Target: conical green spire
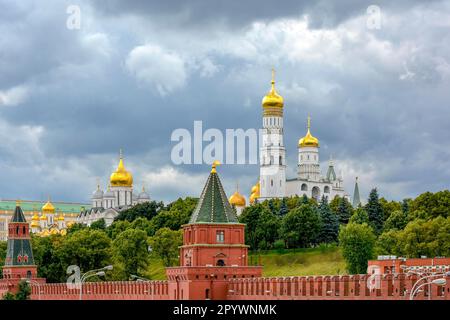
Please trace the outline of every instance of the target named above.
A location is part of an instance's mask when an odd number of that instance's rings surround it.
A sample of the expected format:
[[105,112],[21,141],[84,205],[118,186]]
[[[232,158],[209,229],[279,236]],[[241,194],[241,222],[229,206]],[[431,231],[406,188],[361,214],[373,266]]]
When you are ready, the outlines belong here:
[[358,182],[358,177],[356,177],[354,192],[353,197],[353,207],[355,208],[359,206],[361,204],[359,191]]
[[200,197],[200,199],[190,219],[189,223],[238,223],[238,219],[236,213],[232,208],[224,191],[220,180],[215,168],[218,163],[216,161],[212,169],[205,186]]
[[330,157],[328,170],[327,171],[327,176],[326,174],[327,180],[331,182],[336,180],[336,174],[334,168],[334,163],[331,157]]
[[5,262],[5,266],[34,266],[34,261],[29,232],[28,226],[22,210],[18,202],[16,206],[15,211],[9,225],[11,227],[9,230],[7,245],[7,252]]

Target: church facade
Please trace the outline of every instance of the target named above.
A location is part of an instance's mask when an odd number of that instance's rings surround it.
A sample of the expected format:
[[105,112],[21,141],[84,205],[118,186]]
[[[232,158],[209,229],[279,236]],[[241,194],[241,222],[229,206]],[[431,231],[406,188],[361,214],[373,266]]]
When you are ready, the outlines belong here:
[[110,175],[109,184],[105,192],[102,190],[99,183],[92,196],[92,207],[87,210],[82,210],[77,219],[77,222],[89,225],[97,220],[104,219],[107,226],[111,224],[120,212],[140,203],[150,202],[150,197],[143,186],[141,193],[134,192],[133,187],[133,176],[125,167],[122,152],[121,150],[117,169]]
[[308,115],[306,135],[299,139],[298,145],[297,176],[293,178],[286,178],[286,148],[284,142],[284,120],[283,116],[284,100],[282,96],[278,94],[275,88],[274,72],[273,72],[270,91],[262,100],[263,117],[262,140],[259,157],[260,163],[260,177],[258,183],[251,189],[250,203],[254,203],[256,199],[263,201],[269,199],[303,195],[320,200],[323,196],[330,201],[336,196],[349,198],[343,187],[343,177],[336,174],[334,161],[330,159],[327,170],[326,175],[322,175],[320,166],[319,153],[319,139],[313,136],[311,132],[311,120]]

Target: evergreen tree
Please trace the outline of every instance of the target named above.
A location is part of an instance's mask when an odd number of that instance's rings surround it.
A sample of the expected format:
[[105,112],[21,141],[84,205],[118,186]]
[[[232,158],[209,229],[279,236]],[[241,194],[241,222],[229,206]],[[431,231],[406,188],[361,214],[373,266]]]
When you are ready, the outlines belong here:
[[279,216],[283,217],[284,216],[289,212],[287,204],[287,202],[286,198],[283,198],[281,203],[279,212]]
[[374,230],[376,234],[380,234],[383,228],[383,219],[384,215],[382,206],[379,200],[378,193],[376,188],[375,188],[373,189],[372,189],[369,195],[368,203],[366,204],[365,208],[369,217],[369,223],[372,227]]
[[361,207],[358,207],[355,211],[351,217],[349,221],[351,223],[361,224],[365,223],[368,224],[369,222],[369,218],[367,213],[365,209]]
[[409,201],[411,200],[407,199],[404,199],[402,202],[401,209],[404,214],[407,215],[409,211]]
[[297,247],[301,248],[305,248],[317,242],[317,238],[322,226],[322,222],[317,207],[308,204],[304,204],[290,211],[283,219],[281,226],[281,230],[280,234],[289,248],[293,248]]
[[309,204],[309,202],[308,198],[304,193],[303,196],[301,198],[299,205],[305,204]]
[[343,224],[347,224],[349,220],[352,215],[352,210],[353,212],[352,206],[348,200],[346,198],[342,197],[343,198],[339,198],[339,204],[337,210],[337,215],[340,223]]
[[270,212],[274,215],[278,214],[277,213],[277,210],[276,210],[274,201],[275,200],[271,199],[268,201],[268,205]]
[[319,212],[321,217],[322,223],[322,227],[318,237],[318,243],[329,243],[336,242],[338,238],[339,230],[339,221],[337,217],[331,210],[330,206],[329,206],[326,198],[323,195],[321,201],[319,205]]

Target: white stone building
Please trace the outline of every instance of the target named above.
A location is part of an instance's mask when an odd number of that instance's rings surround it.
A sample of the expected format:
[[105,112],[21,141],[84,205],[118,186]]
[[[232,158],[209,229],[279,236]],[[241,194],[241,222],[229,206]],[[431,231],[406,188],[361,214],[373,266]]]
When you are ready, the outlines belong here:
[[104,219],[107,226],[110,225],[121,211],[129,208],[139,203],[150,202],[150,197],[143,187],[141,192],[137,194],[133,192],[133,177],[131,173],[125,169],[122,153],[120,151],[120,159],[117,169],[110,175],[110,182],[105,193],[98,185],[92,196],[92,208],[81,212],[77,219],[77,222],[89,225],[95,221],[100,219]]

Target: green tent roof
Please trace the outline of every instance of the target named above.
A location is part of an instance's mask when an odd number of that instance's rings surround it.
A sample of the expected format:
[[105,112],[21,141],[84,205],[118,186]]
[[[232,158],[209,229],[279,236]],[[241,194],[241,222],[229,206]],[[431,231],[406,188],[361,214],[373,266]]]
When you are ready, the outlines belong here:
[[238,223],[238,219],[236,213],[229,203],[217,173],[215,172],[211,172],[201,195],[198,203],[190,219],[189,223]]
[[11,222],[26,222],[26,220],[22,210],[20,206],[16,206],[15,209]]

